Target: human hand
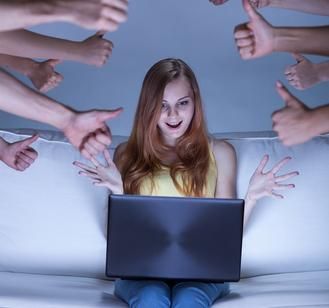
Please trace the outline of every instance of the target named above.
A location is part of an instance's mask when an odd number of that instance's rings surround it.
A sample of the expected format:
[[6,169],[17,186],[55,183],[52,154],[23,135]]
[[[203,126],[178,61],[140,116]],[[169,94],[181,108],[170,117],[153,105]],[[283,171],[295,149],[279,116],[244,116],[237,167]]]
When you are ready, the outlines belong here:
[[229,0],[209,0],[209,2],[211,2],[215,5],[219,5],[223,4]]
[[56,87],[63,80],[63,76],[55,71],[55,66],[61,62],[61,60],[51,59],[43,62],[35,62],[32,67],[32,68],[27,74],[28,78],[29,77],[36,89],[40,90],[42,92],[46,92]]
[[260,163],[252,176],[250,180],[247,194],[246,198],[247,200],[256,201],[264,197],[268,196],[280,199],[285,198],[280,194],[275,191],[294,188],[296,186],[293,184],[282,184],[281,182],[300,174],[296,171],[288,173],[278,176],[276,175],[280,170],[287,162],[291,160],[291,157],[286,157],[279,161],[269,172],[264,172],[264,168],[269,160],[269,155],[264,155]]
[[54,0],[55,10],[59,16],[65,19],[82,27],[93,30],[109,31],[110,32],[117,30],[119,24],[127,20],[128,0],[74,0],[66,1],[58,0]]
[[251,5],[255,8],[257,9],[271,5],[270,4],[270,0],[249,0]]
[[300,90],[306,89],[312,86],[321,81],[321,79],[318,73],[317,65],[308,60],[307,58],[300,54],[293,54],[293,57],[296,59],[297,63],[293,65],[288,66],[285,71],[286,78],[291,85]]
[[38,155],[38,153],[30,146],[33,142],[37,140],[38,135],[34,135],[30,137],[13,143],[8,143],[2,139],[0,145],[0,158],[5,164],[14,169],[18,171],[23,171],[27,168],[34,162]]
[[313,132],[312,114],[312,110],[295,97],[283,86],[281,82],[277,82],[276,87],[278,93],[281,97],[285,103],[285,107],[279,110],[275,111],[272,115],[273,126],[273,130],[277,132],[279,138],[285,146],[289,146],[297,144],[302,143],[312,138],[317,134]]
[[80,61],[87,64],[92,65],[99,67],[103,66],[106,62],[112,53],[113,43],[110,41],[103,38],[104,32],[98,32],[83,41],[79,43],[79,50],[78,50]]
[[263,18],[250,4],[248,0],[243,0],[244,9],[247,14],[249,18],[249,22],[237,26],[234,31],[234,35],[237,47],[239,51],[241,58],[245,60],[250,59],[258,58],[271,53],[274,49],[274,27]]
[[123,108],[117,108],[119,109],[103,111],[95,110],[77,113],[78,112],[73,112],[70,118],[68,119],[67,124],[63,129],[65,135],[73,146],[79,149],[84,157],[91,160],[91,157],[96,155],[100,152],[104,151],[107,146],[111,143],[111,134],[109,129],[106,124],[106,121],[116,117],[122,112]]
[[106,165],[102,165],[94,156],[91,156],[90,160],[95,167],[91,167],[87,165],[77,161],[73,162],[74,165],[83,170],[78,172],[80,173],[78,174],[86,176],[93,180],[93,184],[97,186],[104,186],[111,190],[114,194],[123,194],[123,185],[121,175],[119,171],[110,156],[108,149],[106,149],[102,152],[106,161]]

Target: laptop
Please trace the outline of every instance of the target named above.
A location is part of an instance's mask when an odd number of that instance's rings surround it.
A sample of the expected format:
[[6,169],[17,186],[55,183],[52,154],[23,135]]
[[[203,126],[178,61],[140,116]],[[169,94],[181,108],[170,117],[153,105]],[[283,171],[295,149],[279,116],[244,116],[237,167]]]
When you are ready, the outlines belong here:
[[110,194],[109,199],[107,244],[106,269],[106,275],[112,278],[119,277],[125,279],[140,279],[183,280],[222,282],[238,281],[240,277],[243,225],[244,199],[231,199],[147,196],[135,195],[118,195]]

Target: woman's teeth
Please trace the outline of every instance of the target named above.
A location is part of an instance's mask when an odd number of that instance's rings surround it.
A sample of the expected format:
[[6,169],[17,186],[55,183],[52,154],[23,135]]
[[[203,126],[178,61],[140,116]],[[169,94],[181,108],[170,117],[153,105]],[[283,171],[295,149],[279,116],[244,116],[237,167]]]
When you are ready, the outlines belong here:
[[175,124],[169,123],[165,123],[171,128],[178,128],[182,122],[181,120],[179,123]]

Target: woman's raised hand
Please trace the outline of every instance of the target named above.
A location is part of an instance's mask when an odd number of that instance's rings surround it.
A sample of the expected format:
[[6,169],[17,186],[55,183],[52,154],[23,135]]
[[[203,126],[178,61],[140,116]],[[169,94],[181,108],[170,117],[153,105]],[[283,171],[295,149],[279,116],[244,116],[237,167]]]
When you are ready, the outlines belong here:
[[291,160],[291,157],[285,157],[280,161],[270,170],[268,172],[264,172],[264,168],[269,160],[269,155],[264,155],[260,163],[251,178],[249,184],[248,191],[246,196],[246,200],[255,201],[259,200],[263,197],[268,196],[280,199],[285,198],[278,191],[294,188],[296,186],[293,184],[287,184],[282,182],[295,176],[300,174],[296,171],[291,172],[281,175],[276,175],[284,165]]
[[79,174],[88,177],[92,180],[94,185],[99,186],[104,186],[111,190],[112,193],[119,194],[123,194],[123,185],[121,175],[119,171],[111,158],[108,150],[107,149],[103,151],[103,154],[107,165],[103,165],[93,156],[91,156],[90,160],[93,165],[93,168],[83,163],[76,161],[73,164],[80,168]]

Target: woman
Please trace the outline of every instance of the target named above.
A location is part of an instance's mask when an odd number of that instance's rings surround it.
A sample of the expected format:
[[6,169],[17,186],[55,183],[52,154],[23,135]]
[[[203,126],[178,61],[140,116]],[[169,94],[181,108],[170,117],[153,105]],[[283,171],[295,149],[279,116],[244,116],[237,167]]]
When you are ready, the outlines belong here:
[[[231,198],[236,198],[236,157],[234,148],[226,141],[209,138],[203,113],[200,92],[194,73],[188,65],[179,59],[164,59],[153,65],[146,75],[142,87],[131,135],[128,142],[120,144],[115,151],[113,162],[108,151],[104,151],[106,166],[99,163],[94,156],[91,160],[95,167],[90,167],[78,162],[74,163],[84,170],[79,173],[91,178],[95,185],[108,187],[113,193],[120,194],[125,193],[129,194]],[[133,307],[210,307],[214,301],[228,293],[228,284],[196,282],[174,282],[145,280],[137,281],[118,279],[115,284],[115,294]],[[262,173],[269,158],[266,154],[251,179],[245,201],[245,223],[258,198],[265,196],[283,197],[272,190],[295,187],[291,184],[280,184],[280,182],[298,174],[294,172],[280,176],[274,174],[291,158],[285,157],[269,173]]]

